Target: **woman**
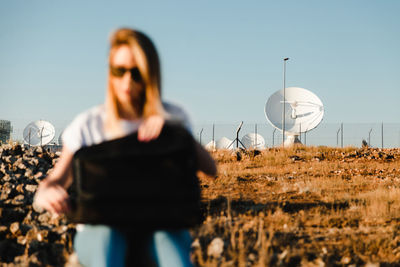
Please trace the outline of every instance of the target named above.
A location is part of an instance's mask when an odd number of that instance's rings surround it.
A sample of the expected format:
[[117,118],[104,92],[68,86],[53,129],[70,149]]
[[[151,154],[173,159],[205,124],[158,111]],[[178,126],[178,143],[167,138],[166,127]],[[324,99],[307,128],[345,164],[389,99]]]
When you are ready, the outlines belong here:
[[[109,57],[108,86],[105,104],[94,107],[78,115],[63,133],[63,150],[58,162],[46,179],[41,182],[35,197],[35,205],[57,214],[64,213],[70,209],[66,189],[72,184],[72,169],[71,165],[74,153],[83,146],[88,146],[124,136],[137,131],[139,140],[145,142],[157,138],[163,126],[165,120],[178,120],[183,124],[188,125],[187,117],[183,111],[176,106],[162,103],[160,98],[161,90],[161,80],[159,59],[155,47],[149,38],[142,33],[131,29],[119,29],[112,35]],[[78,229],[75,245],[79,259],[84,265],[97,266],[123,266],[125,262],[126,238],[118,231],[105,226],[95,226],[85,225],[81,231]],[[188,255],[183,255],[182,250],[188,250],[187,239],[187,231],[175,232],[164,231],[150,234],[141,234],[136,237],[137,255],[129,255],[132,264],[132,258],[141,257],[143,261],[134,263],[137,265],[151,264],[151,257],[146,255],[155,254],[155,260],[161,267],[170,262],[175,266],[188,266]],[[211,156],[196,142],[196,150],[198,161],[198,169],[209,175],[215,175],[216,171],[215,164]]]

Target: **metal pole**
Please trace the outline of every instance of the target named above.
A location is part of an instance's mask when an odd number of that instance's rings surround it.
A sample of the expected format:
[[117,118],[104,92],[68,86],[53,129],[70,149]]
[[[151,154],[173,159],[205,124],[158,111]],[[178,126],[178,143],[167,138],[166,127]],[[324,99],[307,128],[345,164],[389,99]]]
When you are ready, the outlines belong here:
[[257,143],[258,145],[257,140],[257,122],[255,125],[255,146],[252,148],[257,149]]
[[202,128],[199,134],[200,135],[199,142],[201,146],[202,144],[202,136],[203,128]]
[[372,146],[371,145],[370,139],[371,133],[373,129],[371,128],[369,132],[368,141],[368,146]]
[[339,136],[338,138],[339,134],[339,133],[341,129],[339,126],[339,129],[337,131],[337,147],[339,147]]
[[307,140],[306,135],[307,131],[305,131],[304,136],[304,145],[307,145]]
[[272,147],[274,147],[274,136],[276,131],[276,127],[273,131],[272,142]]
[[341,146],[343,149],[343,123],[341,123]]
[[236,136],[236,147],[238,150],[239,138],[239,131],[237,131]]
[[285,85],[286,67],[286,61],[290,59],[288,58],[284,58],[283,71],[283,103],[282,120],[282,127],[283,131],[282,140],[282,145],[284,149],[285,133],[285,99],[285,91],[286,85]]
[[300,130],[299,131],[300,139],[300,143],[302,141],[301,136],[301,122],[299,125]]
[[382,145],[382,150],[384,147],[384,136],[383,138],[384,134],[383,122],[382,121],[381,128],[381,137],[382,141],[381,139]]
[[213,145],[215,143],[214,132],[215,128],[215,124],[213,124],[213,133],[212,137]]

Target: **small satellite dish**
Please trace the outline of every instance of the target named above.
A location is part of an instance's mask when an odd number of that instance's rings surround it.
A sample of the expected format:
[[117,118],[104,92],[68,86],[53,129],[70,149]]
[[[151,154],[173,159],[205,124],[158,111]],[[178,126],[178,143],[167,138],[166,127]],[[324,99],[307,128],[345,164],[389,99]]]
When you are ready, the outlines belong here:
[[205,148],[208,150],[214,151],[216,148],[216,142],[212,140],[210,142],[205,145]]
[[233,148],[233,144],[232,140],[231,140],[226,137],[223,137],[217,141],[216,144],[216,148],[219,149],[228,149],[232,150]]
[[246,148],[251,149],[264,149],[265,147],[265,140],[260,134],[252,133],[248,133],[242,137],[241,141]]
[[285,133],[289,139],[284,141],[290,143],[299,142],[297,136],[301,133],[307,132],[317,127],[323,118],[324,112],[324,107],[321,100],[313,93],[307,89],[296,87],[289,87],[285,89],[285,98],[283,101],[283,88],[270,96],[265,106],[265,114],[267,119],[271,124],[271,125],[279,130],[283,131],[283,107],[285,107],[284,113],[285,119]]
[[39,121],[32,122],[26,126],[23,132],[23,137],[25,142],[29,145],[38,146],[42,146],[47,144],[51,142],[55,136],[55,129],[53,125],[49,122],[42,120],[37,120]]

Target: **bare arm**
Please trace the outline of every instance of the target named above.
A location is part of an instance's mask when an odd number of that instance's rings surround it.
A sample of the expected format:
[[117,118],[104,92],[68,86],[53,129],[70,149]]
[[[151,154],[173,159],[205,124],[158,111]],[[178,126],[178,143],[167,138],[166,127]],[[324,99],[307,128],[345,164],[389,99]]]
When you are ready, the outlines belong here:
[[53,169],[50,173],[40,184],[35,195],[34,202],[34,206],[45,209],[53,213],[57,213],[57,214],[65,212],[69,210],[68,195],[66,189],[71,185],[72,181],[72,162],[73,154],[64,146],[60,158]]
[[217,168],[214,160],[206,149],[205,149],[197,142],[195,142],[197,158],[198,160],[198,169],[206,174],[210,176],[215,176],[217,173]]
[[161,132],[162,129],[164,124],[165,120],[162,116],[157,115],[153,115],[148,118],[142,122],[138,130],[138,140],[142,142],[148,142],[152,140],[157,138]]

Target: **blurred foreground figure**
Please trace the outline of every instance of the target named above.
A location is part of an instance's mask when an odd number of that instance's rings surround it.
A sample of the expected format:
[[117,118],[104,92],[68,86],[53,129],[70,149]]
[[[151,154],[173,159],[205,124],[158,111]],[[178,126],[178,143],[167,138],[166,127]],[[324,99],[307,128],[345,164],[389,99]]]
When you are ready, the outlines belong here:
[[[35,197],[35,205],[57,214],[70,212],[71,208],[70,198],[66,190],[70,187],[73,181],[72,166],[74,155],[80,149],[123,138],[137,132],[137,139],[141,142],[151,142],[159,137],[166,121],[177,122],[190,130],[189,121],[184,111],[178,107],[161,101],[161,80],[159,59],[155,47],[149,38],[143,33],[130,29],[118,29],[111,37],[107,92],[104,104],[92,108],[78,115],[66,129],[63,134],[63,148],[61,156],[55,167],[46,179],[40,184]],[[190,248],[191,240],[187,230],[146,231],[142,229],[131,229],[129,233],[108,225],[88,224],[77,225],[77,232],[74,244],[80,262],[85,266],[191,266],[190,259]],[[216,166],[210,155],[196,142],[194,146],[197,169],[207,174],[216,175]],[[135,150],[134,146],[126,149]],[[133,177],[136,169],[132,169]]]

